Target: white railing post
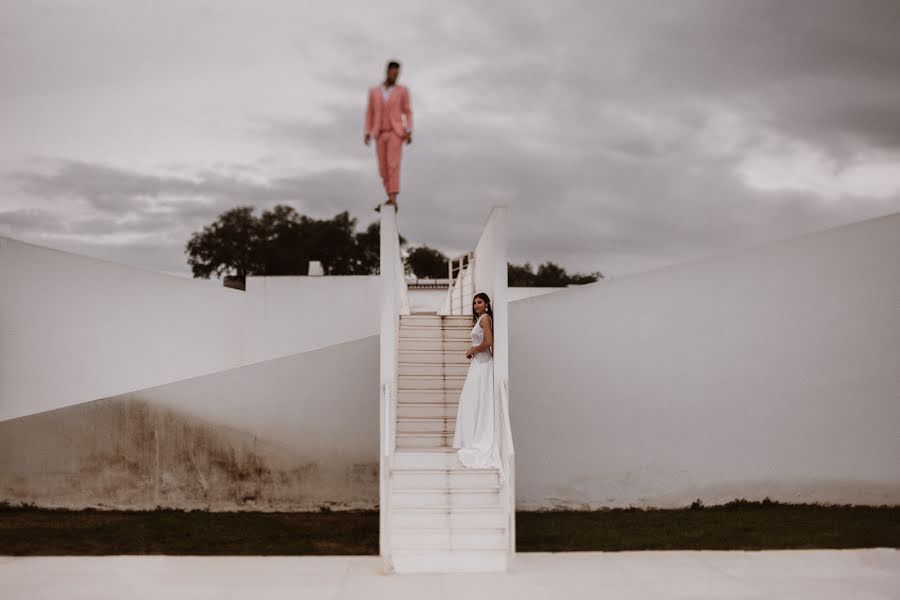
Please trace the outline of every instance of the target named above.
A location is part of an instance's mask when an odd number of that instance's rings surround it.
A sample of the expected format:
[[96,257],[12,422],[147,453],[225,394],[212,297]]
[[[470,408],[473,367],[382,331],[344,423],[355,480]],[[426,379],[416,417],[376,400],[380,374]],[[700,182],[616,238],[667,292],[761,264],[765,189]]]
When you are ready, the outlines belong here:
[[381,209],[380,232],[380,268],[381,290],[380,315],[380,423],[380,458],[379,479],[380,516],[379,546],[385,571],[393,571],[392,565],[389,530],[390,526],[390,470],[391,458],[396,446],[396,422],[398,379],[399,322],[401,314],[409,314],[408,296],[399,245],[396,209],[385,205]]
[[495,352],[494,365],[495,376],[498,381],[506,380],[508,376],[508,322],[507,233],[507,219],[508,209],[504,207],[494,207],[489,224],[493,229],[493,242],[491,246],[489,255],[491,264],[487,265],[482,264],[481,268],[489,271],[490,277],[481,279],[488,282],[491,288],[490,293],[494,316],[494,348]]
[[508,551],[511,558],[515,551],[515,457],[509,412],[509,323],[508,300],[508,207],[500,206],[492,209],[474,250],[448,260],[448,292],[439,314],[452,315],[471,314],[471,303],[466,300],[480,292],[486,292],[490,298],[493,310],[493,343],[494,395],[498,400],[495,404],[495,437],[499,446],[501,458],[501,473],[503,477],[503,498],[506,504],[508,520]]
[[501,381],[500,413],[501,423],[500,427],[501,443],[501,459],[506,479],[504,483],[505,489],[505,498],[508,514],[509,542],[509,553],[514,554],[516,549],[515,508],[515,463],[514,458],[515,452],[511,432],[511,426],[509,418],[509,402],[508,379]]
[[515,499],[514,452],[509,415],[509,324],[508,301],[508,207],[495,207],[491,214],[488,226],[492,228],[492,238],[488,252],[491,264],[487,265],[479,262],[481,270],[489,270],[489,277],[481,277],[482,281],[488,282],[494,314],[493,318],[494,352],[495,397],[499,399],[499,421],[500,449],[506,476],[505,487],[508,512],[509,542],[509,551],[511,555],[515,553]]
[[511,555],[515,553],[515,501],[514,452],[509,414],[509,324],[508,301],[508,235],[507,231],[508,207],[500,206],[492,209],[473,254],[473,267],[470,271],[473,293],[484,292],[489,295],[493,309],[493,333],[495,396],[497,400],[495,414],[495,433],[500,451],[503,476],[503,497],[506,503],[508,517],[509,545],[508,550]]
[[[448,259],[448,285],[447,296],[437,314],[442,315],[462,315],[471,314],[471,304],[465,300],[481,290],[476,290],[475,270],[477,262],[475,252],[470,251],[459,256]],[[453,264],[457,264],[456,269]]]
[[460,314],[464,314],[464,308],[465,304],[463,294],[464,292],[465,282],[464,278],[465,270],[468,265],[464,266],[463,263],[463,258],[460,258],[459,288],[459,306]]
[[470,260],[470,274],[469,278],[471,282],[471,295],[474,296],[474,294],[478,292],[476,289],[476,271],[477,263],[475,260],[475,255],[474,251],[469,252]]

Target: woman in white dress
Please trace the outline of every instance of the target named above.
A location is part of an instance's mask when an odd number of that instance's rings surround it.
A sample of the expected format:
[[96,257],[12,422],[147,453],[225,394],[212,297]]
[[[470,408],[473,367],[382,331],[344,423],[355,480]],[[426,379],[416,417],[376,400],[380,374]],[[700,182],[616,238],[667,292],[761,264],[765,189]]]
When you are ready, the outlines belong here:
[[472,346],[466,351],[466,357],[471,360],[465,381],[460,395],[453,444],[461,463],[466,467],[479,468],[501,468],[498,441],[498,409],[494,395],[494,381],[492,348],[493,340],[492,310],[489,297],[483,293],[477,293],[473,299],[473,315],[474,325],[471,331]]

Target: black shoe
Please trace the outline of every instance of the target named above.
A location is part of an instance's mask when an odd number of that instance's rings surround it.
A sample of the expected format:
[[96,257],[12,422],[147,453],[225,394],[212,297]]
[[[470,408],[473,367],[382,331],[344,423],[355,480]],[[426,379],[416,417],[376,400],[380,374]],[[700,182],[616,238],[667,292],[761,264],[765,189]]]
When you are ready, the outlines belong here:
[[374,209],[376,212],[380,212],[382,204],[377,204]]

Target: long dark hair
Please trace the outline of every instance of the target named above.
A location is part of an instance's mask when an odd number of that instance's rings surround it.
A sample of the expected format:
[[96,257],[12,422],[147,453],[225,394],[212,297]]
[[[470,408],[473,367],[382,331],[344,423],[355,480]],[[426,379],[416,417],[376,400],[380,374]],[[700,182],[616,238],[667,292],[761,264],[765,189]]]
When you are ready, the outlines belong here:
[[475,299],[480,298],[485,302],[486,308],[485,314],[489,315],[493,320],[493,313],[489,298],[486,293],[481,292],[476,294],[473,298],[472,302],[473,324],[477,323],[479,317],[474,309]]

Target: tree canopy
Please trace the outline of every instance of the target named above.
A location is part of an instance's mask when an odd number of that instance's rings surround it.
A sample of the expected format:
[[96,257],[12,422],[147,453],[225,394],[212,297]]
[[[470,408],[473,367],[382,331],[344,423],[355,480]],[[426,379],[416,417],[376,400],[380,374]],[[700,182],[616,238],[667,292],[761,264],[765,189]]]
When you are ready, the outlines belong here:
[[587,274],[568,274],[565,269],[549,260],[539,266],[536,273],[529,262],[522,265],[508,264],[508,286],[513,287],[559,287],[596,282],[604,276],[598,271]]
[[448,270],[449,260],[444,254],[437,250],[424,245],[409,249],[406,260],[407,267],[419,278],[425,278],[446,279],[448,275]]
[[[295,209],[286,205],[278,205],[255,217],[253,206],[242,206],[224,212],[212,223],[192,235],[185,248],[194,278],[209,278],[214,274],[219,277],[233,277],[242,281],[248,276],[308,275],[309,260],[321,261],[325,274],[332,275],[378,274],[379,265],[379,222],[374,222],[361,232],[355,232],[357,220],[345,211],[330,219],[314,219],[297,213]],[[401,235],[400,242],[404,246],[406,241]]]
[[[301,215],[289,205],[277,205],[256,216],[252,206],[236,207],[223,213],[212,223],[192,235],[185,248],[193,275],[198,278],[220,277],[235,280],[242,289],[246,276],[307,275],[310,260],[320,261],[326,275],[369,275],[378,273],[380,260],[380,228],[377,220],[361,231],[356,231],[357,220],[344,211],[329,219],[316,219]],[[603,277],[598,271],[588,274],[569,274],[557,264],[547,261],[534,270],[529,262],[519,266],[508,262],[508,282],[511,287],[556,287],[594,282]],[[441,252],[426,245],[412,247],[407,253],[406,268],[420,278],[447,278],[448,258]],[[405,246],[407,241],[400,235],[400,245]]]
[[[536,273],[530,263],[519,265],[508,263],[508,284],[512,287],[562,287],[579,284],[592,283],[603,277],[599,271],[588,274],[568,274],[565,269],[549,260],[539,266]],[[448,258],[442,252],[425,245],[410,248],[406,261],[407,268],[420,278],[435,278],[446,279],[448,272]]]

